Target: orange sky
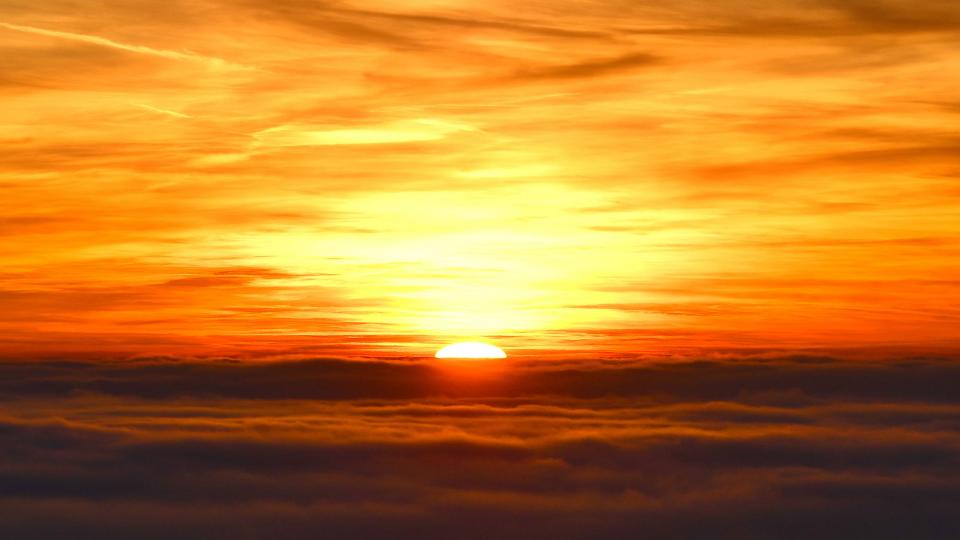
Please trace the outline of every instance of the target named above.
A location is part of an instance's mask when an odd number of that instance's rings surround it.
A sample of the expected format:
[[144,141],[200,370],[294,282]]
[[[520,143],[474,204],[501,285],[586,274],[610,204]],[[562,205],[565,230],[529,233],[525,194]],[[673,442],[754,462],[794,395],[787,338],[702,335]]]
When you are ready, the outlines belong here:
[[694,350],[843,348],[945,350],[960,346],[960,99],[960,6],[952,0],[895,1],[811,0],[771,4],[735,0],[666,2],[445,0],[308,2],[304,0],[112,0],[87,10],[68,0],[0,1],[0,357],[70,354],[147,355],[428,355],[448,341],[487,339],[515,354],[662,355]]

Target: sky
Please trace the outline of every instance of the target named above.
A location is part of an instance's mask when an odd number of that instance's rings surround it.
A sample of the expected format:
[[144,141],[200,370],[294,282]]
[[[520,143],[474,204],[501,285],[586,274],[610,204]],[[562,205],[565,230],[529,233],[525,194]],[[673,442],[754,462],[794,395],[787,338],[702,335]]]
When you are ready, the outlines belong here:
[[262,0],[4,1],[0,2],[0,182],[5,207],[0,222],[0,356],[7,358],[106,355],[121,358],[145,354],[254,357],[329,355],[417,357],[457,340],[488,340],[523,356],[676,356],[735,350],[947,351],[957,349],[960,219],[958,113],[960,7],[953,1],[845,0],[695,2],[420,0],[406,2]]
[[[0,537],[23,539],[514,539],[960,539],[960,94],[960,2],[938,0],[0,0]],[[500,345],[508,359],[436,361],[434,351],[463,340]]]

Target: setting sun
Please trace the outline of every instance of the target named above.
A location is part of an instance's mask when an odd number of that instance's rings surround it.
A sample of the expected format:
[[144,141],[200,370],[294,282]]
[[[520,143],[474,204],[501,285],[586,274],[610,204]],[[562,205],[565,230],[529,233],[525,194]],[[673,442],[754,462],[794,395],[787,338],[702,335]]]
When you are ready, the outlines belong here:
[[499,359],[506,358],[504,351],[497,347],[489,344],[476,342],[463,342],[446,346],[439,350],[434,356],[439,359]]
[[505,540],[767,538],[960,540],[960,14],[958,0],[0,0],[0,538],[151,538],[275,540],[452,538]]

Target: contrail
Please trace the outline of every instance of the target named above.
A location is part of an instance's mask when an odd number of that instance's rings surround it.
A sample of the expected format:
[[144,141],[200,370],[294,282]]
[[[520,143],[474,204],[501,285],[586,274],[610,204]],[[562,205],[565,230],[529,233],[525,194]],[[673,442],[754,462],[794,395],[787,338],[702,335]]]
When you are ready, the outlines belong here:
[[141,108],[164,115],[187,119],[192,118],[192,116],[182,113],[175,111],[159,108],[144,104],[132,104]]
[[252,70],[256,68],[233,63],[219,58],[200,55],[188,52],[173,51],[123,43],[99,36],[58,31],[0,22],[0,27],[16,31],[51,37],[88,43],[141,54],[145,54],[175,60],[181,60],[205,63],[214,67],[238,70]]

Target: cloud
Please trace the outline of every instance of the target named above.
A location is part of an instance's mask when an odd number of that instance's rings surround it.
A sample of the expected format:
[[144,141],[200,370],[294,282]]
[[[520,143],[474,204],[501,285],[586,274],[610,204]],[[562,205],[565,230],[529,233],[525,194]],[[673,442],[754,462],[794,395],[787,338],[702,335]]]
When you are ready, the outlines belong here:
[[99,36],[60,31],[15,24],[0,22],[0,28],[50,37],[92,44],[140,54],[155,56],[172,60],[183,60],[203,63],[215,68],[238,70],[249,70],[254,68],[237,64],[218,58],[199,55],[194,53],[157,49],[140,45],[133,45],[119,42]]
[[[953,37],[947,29],[957,8],[948,2],[712,2],[674,0],[662,5],[600,1],[560,3],[450,2],[379,3],[236,0],[107,2],[99,12],[82,13],[65,0],[8,3],[3,10],[0,92],[5,96],[0,139],[0,183],[15,209],[0,222],[0,249],[16,276],[3,275],[5,356],[82,352],[192,354],[246,353],[335,354],[339,344],[402,342],[422,353],[438,336],[411,343],[411,336],[457,331],[439,291],[469,289],[480,271],[511,318],[485,317],[509,346],[546,346],[584,356],[602,348],[625,356],[641,350],[911,345],[942,350],[954,343],[953,286],[884,288],[882,301],[864,307],[870,284],[901,277],[914,284],[951,273],[956,199],[957,141],[951,125]],[[269,283],[205,275],[204,268],[237,264],[325,275],[321,289],[308,279]],[[846,286],[823,289],[797,276],[845,280]],[[222,62],[261,67],[257,70],[202,69]],[[368,345],[367,355],[390,354],[388,345]],[[111,290],[131,291],[132,301],[108,298]],[[773,277],[793,282],[790,286],[766,287]],[[587,207],[616,208],[603,217]],[[203,339],[191,330],[208,323]],[[578,309],[585,304],[618,309]]]
[[960,144],[952,134],[951,135],[930,145],[902,144],[896,146],[875,148],[812,156],[800,159],[779,160],[764,162],[708,166],[697,171],[698,178],[709,180],[749,180],[757,177],[768,178],[772,175],[788,176],[820,171],[834,171],[855,170],[859,172],[867,170],[882,170],[888,173],[902,167],[907,167],[913,170],[924,168],[935,170],[957,167],[959,159]]
[[404,10],[381,10],[355,7],[348,4],[332,2],[303,2],[296,0],[265,2],[257,0],[241,0],[238,4],[261,16],[271,17],[298,27],[348,40],[398,47],[410,50],[443,49],[442,44],[452,39],[449,32],[496,32],[575,41],[610,39],[611,32],[572,25],[538,23],[535,19],[525,21],[506,15],[470,13],[464,14],[452,10],[446,13],[412,9]]
[[168,110],[155,107],[145,104],[136,104],[136,106],[152,112],[176,118],[187,119],[192,118],[191,116],[186,114],[175,111]]
[[602,363],[592,360],[541,363],[536,360],[507,360],[516,366],[501,377],[468,381],[428,361],[316,360],[248,362],[201,361],[35,364],[10,361],[0,364],[0,392],[14,396],[62,396],[81,391],[133,397],[216,396],[223,398],[352,400],[359,399],[423,399],[446,396],[517,399],[527,396],[551,395],[585,399],[617,396],[655,399],[667,402],[691,400],[779,400],[802,396],[809,400],[846,398],[864,400],[954,403],[957,398],[951,385],[960,375],[960,366],[948,359],[928,359],[860,362],[851,360],[835,360],[828,356],[759,357],[735,361],[648,362],[629,360]]
[[307,126],[285,125],[269,128],[253,134],[256,144],[271,147],[322,146],[350,145],[394,144],[440,140],[453,133],[478,130],[470,126],[424,118],[406,121],[399,121],[373,126],[359,126],[341,129],[324,129]]
[[546,26],[529,23],[525,23],[507,19],[485,19],[474,17],[462,17],[435,15],[428,13],[404,13],[343,8],[335,8],[338,13],[352,14],[375,19],[384,19],[395,22],[431,26],[463,28],[504,30],[514,32],[566,38],[601,38],[610,37],[610,34],[600,31],[572,28],[565,28],[558,26]]
[[[734,529],[744,538],[768,538],[787,527],[801,536],[894,538],[913,533],[926,538],[947,538],[960,525],[953,510],[960,501],[960,405],[953,390],[960,377],[953,359],[861,363],[825,358],[743,358],[673,365],[584,362],[574,369],[544,361],[515,366],[484,382],[417,363],[326,360],[253,364],[221,360],[143,359],[132,362],[54,362],[2,364],[0,394],[0,505],[12,511],[0,526],[5,534],[40,538],[68,528],[76,538],[152,537],[161,522],[164,534],[197,539],[216,533],[255,538],[274,533],[296,539],[328,534],[370,538],[462,537],[615,538],[643,533],[649,538],[686,538]],[[596,393],[598,376],[611,391]]]
[[955,3],[945,0],[928,0],[912,3],[901,0],[821,0],[810,2],[787,0],[758,6],[752,3],[736,0],[727,0],[710,6],[688,2],[676,2],[677,10],[670,26],[662,27],[625,29],[628,33],[663,35],[706,35],[751,38],[789,39],[835,37],[866,37],[890,35],[951,34],[960,23],[960,12]]
[[582,61],[573,63],[542,67],[523,69],[514,74],[514,78],[519,79],[536,80],[593,78],[643,67],[653,66],[663,62],[660,57],[645,52],[632,52],[617,57]]
[[854,0],[850,1],[826,0],[824,5],[845,15],[850,22],[868,31],[898,33],[953,32],[960,26],[960,10],[955,3],[945,0],[929,0],[914,4],[898,0]]

